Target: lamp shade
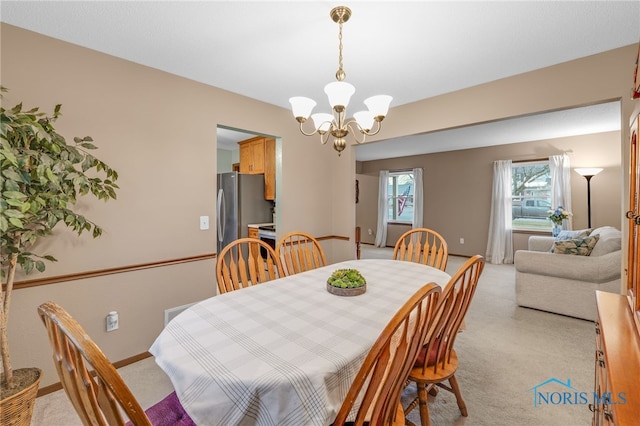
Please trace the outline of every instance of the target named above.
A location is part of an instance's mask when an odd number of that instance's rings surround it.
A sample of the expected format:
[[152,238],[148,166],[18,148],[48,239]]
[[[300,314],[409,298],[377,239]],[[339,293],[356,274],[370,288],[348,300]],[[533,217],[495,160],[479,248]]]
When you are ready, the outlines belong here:
[[579,174],[582,176],[594,176],[601,172],[604,169],[600,168],[575,168],[574,170]]
[[292,111],[295,118],[301,117],[306,120],[310,115],[312,111],[316,104],[314,100],[304,97],[293,97],[289,99],[289,101],[292,107]]
[[367,98],[364,102],[371,113],[374,117],[384,117],[387,115],[390,103],[392,101],[392,97],[387,95],[378,95]]
[[329,103],[333,109],[337,106],[341,106],[346,108],[349,102],[351,97],[355,92],[355,87],[348,83],[341,81],[338,81],[327,84],[324,89],[324,90],[329,99]]
[[316,130],[322,133],[326,132],[330,129],[333,118],[332,114],[324,113],[316,113],[311,115],[311,120],[312,118]]
[[369,111],[360,111],[353,114],[356,121],[361,128],[368,131],[373,127],[374,121],[374,115]]

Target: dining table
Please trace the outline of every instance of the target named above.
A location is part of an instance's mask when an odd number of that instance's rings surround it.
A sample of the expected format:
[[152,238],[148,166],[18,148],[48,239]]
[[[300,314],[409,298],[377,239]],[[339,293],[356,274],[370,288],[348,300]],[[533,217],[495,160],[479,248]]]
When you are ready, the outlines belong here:
[[[155,340],[149,350],[158,365],[169,377],[183,407],[196,424],[224,426],[243,425],[328,425],[332,423],[352,383],[371,347],[396,312],[415,292],[427,283],[434,282],[444,288],[451,278],[447,273],[432,267],[413,262],[385,259],[363,259],[344,261],[216,296],[197,302],[170,321]],[[366,292],[356,296],[341,296],[327,292],[327,279],[337,269],[357,269],[366,280]]]

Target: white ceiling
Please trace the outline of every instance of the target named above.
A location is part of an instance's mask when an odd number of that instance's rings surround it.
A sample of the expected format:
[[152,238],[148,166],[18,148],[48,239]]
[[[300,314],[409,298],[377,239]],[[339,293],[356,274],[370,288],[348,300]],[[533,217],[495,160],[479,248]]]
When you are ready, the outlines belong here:
[[[0,2],[1,21],[289,109],[288,98],[297,94],[318,100],[317,110],[329,110],[322,88],[333,79],[338,66],[338,27],[329,17],[330,9],[343,3],[352,9],[353,15],[344,26],[344,66],[347,78],[357,89],[348,110],[360,109],[364,98],[381,93],[393,96],[392,107],[635,43],[640,40],[640,1],[472,1],[468,2],[454,1],[279,1],[4,1]],[[414,136],[393,141],[393,154],[412,155],[410,146],[417,145],[423,149],[452,149],[453,145],[442,138],[466,131],[459,128],[452,133],[431,133],[428,140]],[[357,157],[362,160],[390,156],[384,142],[357,147]],[[590,124],[603,115],[594,106],[583,111],[579,120]],[[526,136],[526,118],[502,123],[518,126],[518,132],[524,139],[537,140],[539,135]],[[550,128],[554,114],[537,115],[533,128]],[[483,129],[497,131],[499,123],[492,123]],[[604,128],[611,128],[610,122],[600,124]],[[476,142],[479,129],[474,128]],[[562,125],[566,120],[553,120]],[[615,126],[620,127],[619,114]]]

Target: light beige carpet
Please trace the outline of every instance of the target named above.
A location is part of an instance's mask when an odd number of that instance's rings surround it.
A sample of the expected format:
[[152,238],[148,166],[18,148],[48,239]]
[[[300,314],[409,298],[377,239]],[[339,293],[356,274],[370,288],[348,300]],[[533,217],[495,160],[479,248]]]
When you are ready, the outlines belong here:
[[[468,418],[462,417],[452,394],[442,391],[430,401],[431,425],[550,425],[566,426],[590,424],[590,413],[586,404],[540,404],[534,408],[534,387],[552,378],[565,382],[569,379],[575,391],[592,395],[595,341],[593,323],[581,320],[519,307],[515,304],[514,281],[515,272],[512,265],[495,265],[487,264],[479,283],[478,289],[466,318],[466,329],[457,339],[456,348],[461,362],[457,376],[468,410]],[[150,406],[172,391],[171,383],[150,358],[118,370],[144,407]],[[82,425],[62,390],[37,399],[32,425],[45,426],[70,426]],[[391,249],[377,249],[364,245],[362,258],[391,258]],[[452,273],[467,259],[451,256],[447,270]],[[404,400],[409,401],[416,393],[413,385],[404,392]],[[417,408],[408,416],[414,423],[420,424]],[[551,392],[563,392],[568,389],[556,385],[547,390]]]

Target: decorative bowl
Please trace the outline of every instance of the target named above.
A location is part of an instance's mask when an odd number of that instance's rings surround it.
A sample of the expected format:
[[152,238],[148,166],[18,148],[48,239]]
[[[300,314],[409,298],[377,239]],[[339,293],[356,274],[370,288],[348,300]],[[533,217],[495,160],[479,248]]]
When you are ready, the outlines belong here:
[[334,271],[327,281],[327,291],[335,295],[344,296],[354,296],[362,294],[366,292],[366,281],[357,269],[339,269]]

